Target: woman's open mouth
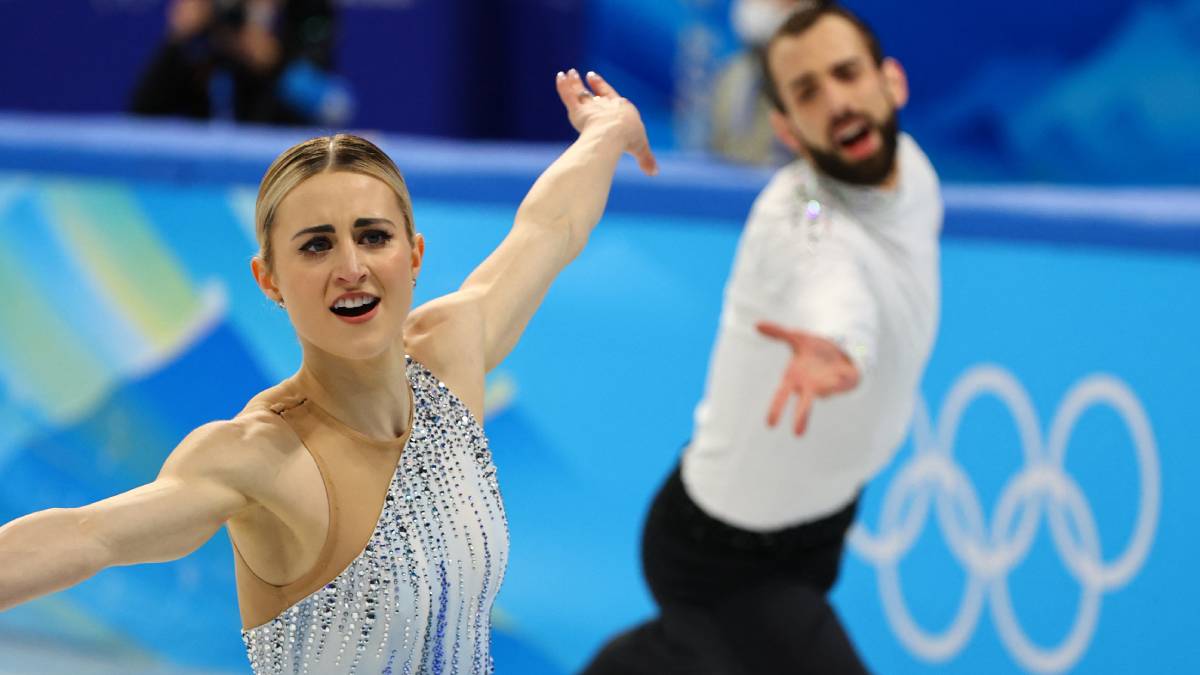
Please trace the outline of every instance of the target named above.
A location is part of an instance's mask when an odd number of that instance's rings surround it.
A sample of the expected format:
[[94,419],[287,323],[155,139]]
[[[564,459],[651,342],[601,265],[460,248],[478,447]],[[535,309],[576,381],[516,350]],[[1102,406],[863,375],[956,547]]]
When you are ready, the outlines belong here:
[[329,310],[345,321],[352,323],[359,323],[369,320],[375,313],[381,302],[380,298],[367,294],[355,294],[339,298]]

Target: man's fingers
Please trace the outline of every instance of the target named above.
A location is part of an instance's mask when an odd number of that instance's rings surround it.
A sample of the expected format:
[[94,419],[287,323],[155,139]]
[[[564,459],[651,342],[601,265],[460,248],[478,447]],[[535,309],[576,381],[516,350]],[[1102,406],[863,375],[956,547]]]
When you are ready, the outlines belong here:
[[797,351],[804,347],[806,342],[806,335],[802,332],[787,328],[779,324],[768,321],[761,321],[755,324],[758,332],[766,337],[786,342],[792,347],[793,351]]
[[799,397],[795,409],[795,415],[794,432],[796,436],[801,436],[805,432],[809,415],[813,400],[813,393],[807,389],[802,389],[799,393]]
[[761,321],[756,324],[756,329],[765,336],[778,339],[782,339],[787,337],[787,331],[781,325],[768,321]]
[[756,324],[756,328],[760,334],[773,339],[788,341],[790,342],[792,338],[792,333],[779,324],[767,321],[761,321]]
[[790,394],[790,387],[786,379],[778,388],[774,396],[768,413],[767,422],[769,427],[775,427],[778,423],[782,415],[785,405]]
[[842,393],[853,389],[859,384],[859,374],[857,368],[852,364],[848,362],[837,363],[830,373],[830,383],[831,393]]
[[838,392],[844,392],[856,388],[859,382],[859,374],[857,369],[852,365],[844,365],[838,375]]
[[596,95],[611,98],[620,98],[618,92],[598,74],[594,72],[588,72],[586,79],[588,84]]
[[806,370],[811,382],[814,386],[816,395],[820,397],[847,392],[855,388],[858,383],[857,370],[851,365],[840,363],[836,364],[815,364]]

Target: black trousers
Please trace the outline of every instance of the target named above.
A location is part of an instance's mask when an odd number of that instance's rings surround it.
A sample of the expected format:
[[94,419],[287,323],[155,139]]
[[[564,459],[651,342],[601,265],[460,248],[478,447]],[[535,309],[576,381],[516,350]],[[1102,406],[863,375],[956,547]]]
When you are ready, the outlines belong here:
[[686,494],[678,469],[672,473],[653,502],[645,526],[642,545],[643,565],[648,585],[660,609],[660,617],[613,637],[595,656],[582,675],[769,675],[867,673],[826,596],[838,577],[846,532],[856,516],[857,499],[836,513],[814,522],[767,533],[752,532],[728,525],[704,513]]

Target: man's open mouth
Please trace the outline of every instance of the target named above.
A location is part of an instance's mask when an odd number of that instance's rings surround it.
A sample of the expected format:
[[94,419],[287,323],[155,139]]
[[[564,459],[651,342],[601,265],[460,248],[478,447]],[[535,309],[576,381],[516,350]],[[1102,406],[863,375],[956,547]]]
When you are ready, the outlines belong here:
[[341,298],[330,308],[332,312],[340,316],[349,317],[357,317],[367,314],[379,304],[380,299],[376,297],[367,295],[348,298]]
[[871,130],[870,125],[863,121],[848,126],[840,130],[835,139],[838,144],[843,148],[849,149],[866,139]]

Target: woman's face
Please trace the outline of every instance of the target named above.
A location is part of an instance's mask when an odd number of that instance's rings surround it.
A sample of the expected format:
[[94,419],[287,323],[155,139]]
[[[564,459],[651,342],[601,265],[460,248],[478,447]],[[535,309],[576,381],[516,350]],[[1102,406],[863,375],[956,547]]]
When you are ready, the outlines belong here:
[[264,292],[274,300],[282,299],[301,342],[343,358],[360,359],[378,356],[402,338],[404,322],[411,308],[413,284],[420,267],[425,242],[418,233],[411,244],[406,235],[405,220],[396,195],[384,182],[367,175],[349,172],[325,172],[311,177],[294,188],[278,205],[270,236],[275,258],[269,271],[256,259],[254,273]]

